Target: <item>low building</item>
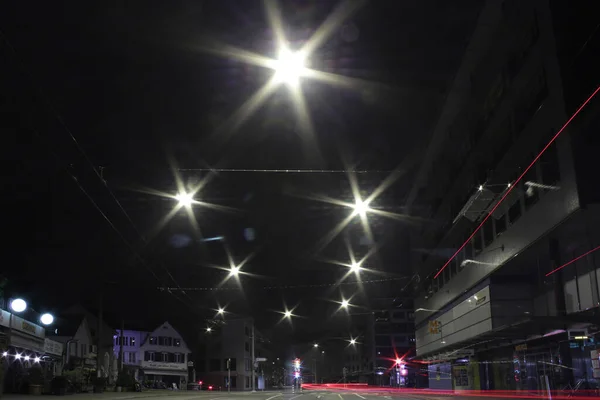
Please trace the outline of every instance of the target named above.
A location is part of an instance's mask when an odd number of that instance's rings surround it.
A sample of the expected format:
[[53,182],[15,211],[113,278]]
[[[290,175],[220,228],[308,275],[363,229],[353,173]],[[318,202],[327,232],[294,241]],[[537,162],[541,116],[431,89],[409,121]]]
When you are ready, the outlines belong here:
[[188,381],[188,365],[191,365],[191,356],[189,348],[181,336],[168,322],[164,322],[152,332],[129,330],[117,331],[114,337],[114,357],[119,360],[122,348],[123,365],[129,367],[133,372],[135,378],[140,381],[163,382],[170,388],[174,384],[179,388],[184,388]]

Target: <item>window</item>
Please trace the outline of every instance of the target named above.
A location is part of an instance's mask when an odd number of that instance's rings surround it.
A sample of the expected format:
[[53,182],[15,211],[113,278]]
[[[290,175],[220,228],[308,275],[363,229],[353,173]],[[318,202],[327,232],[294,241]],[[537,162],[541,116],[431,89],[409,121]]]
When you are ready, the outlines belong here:
[[88,345],[84,344],[82,344],[80,345],[81,351],[81,357],[85,357],[87,354]]
[[529,170],[524,178],[525,184],[525,194],[524,201],[526,210],[530,209],[534,205],[539,201],[539,196],[538,189],[535,185],[535,183],[538,183],[537,172],[538,165],[534,165],[534,167]]
[[144,354],[144,360],[147,361],[156,361],[156,356],[154,352],[152,352],[146,351]]
[[252,363],[250,359],[245,359],[245,371],[251,371],[252,367]]
[[184,358],[185,358],[183,354],[179,353],[174,353],[174,362],[177,363],[183,363],[185,362]]
[[89,345],[89,352],[92,353],[97,353],[97,346],[95,345]]
[[496,236],[500,236],[505,230],[506,232],[506,214],[503,214],[500,218],[495,220],[495,228]]
[[490,245],[493,241],[494,240],[493,225],[492,221],[488,221],[484,224],[483,229],[484,243],[484,247],[486,247]]
[[209,362],[209,372],[212,372],[221,371],[221,364],[220,359],[210,359]]
[[480,232],[477,232],[474,237],[473,240],[473,251],[475,255],[478,255],[482,250],[482,240]]
[[150,337],[149,341],[150,345],[156,345],[158,342],[157,337]]
[[383,347],[390,346],[391,340],[390,336],[376,335],[375,342],[376,346],[381,346]]
[[245,351],[248,351],[246,352],[250,351],[249,344],[248,342],[245,342]]
[[250,336],[249,328],[246,326],[245,327],[245,334],[246,336]]
[[136,363],[136,353],[134,352],[128,352],[128,361],[131,365],[132,364]]
[[135,337],[130,337],[129,339],[130,346],[135,346]]
[[[545,185],[553,185],[560,181],[560,167],[558,153],[556,145],[554,141],[543,154],[539,161],[541,171],[541,182]],[[553,130],[548,137],[543,138],[540,148],[543,148],[554,134]]]
[[522,213],[521,210],[521,206],[519,198],[509,209],[508,211],[509,221],[510,224],[514,224],[520,217]]
[[174,346],[176,347],[180,347],[181,345],[181,340],[176,338],[175,340],[174,338]]

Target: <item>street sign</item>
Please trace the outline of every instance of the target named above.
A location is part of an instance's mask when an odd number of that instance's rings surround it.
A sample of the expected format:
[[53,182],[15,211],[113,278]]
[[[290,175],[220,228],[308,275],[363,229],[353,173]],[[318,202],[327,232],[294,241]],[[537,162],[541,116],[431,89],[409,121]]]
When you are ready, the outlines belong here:
[[256,358],[256,362],[263,362],[267,361],[267,358],[258,357],[260,358]]

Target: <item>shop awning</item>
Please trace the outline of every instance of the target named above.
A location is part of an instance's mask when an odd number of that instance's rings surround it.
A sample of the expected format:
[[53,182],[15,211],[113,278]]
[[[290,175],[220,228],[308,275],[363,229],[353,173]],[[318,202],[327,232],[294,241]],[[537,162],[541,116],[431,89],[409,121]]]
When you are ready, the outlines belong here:
[[160,370],[143,369],[143,373],[146,375],[162,375],[177,376],[181,376],[186,377],[188,372],[184,371],[163,370],[161,370]]

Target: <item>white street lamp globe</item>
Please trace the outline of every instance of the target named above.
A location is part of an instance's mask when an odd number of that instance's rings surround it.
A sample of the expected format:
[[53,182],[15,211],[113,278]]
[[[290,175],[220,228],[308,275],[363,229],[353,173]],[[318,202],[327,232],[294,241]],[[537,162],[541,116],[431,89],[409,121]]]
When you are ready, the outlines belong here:
[[54,319],[53,315],[49,313],[45,313],[40,317],[40,321],[45,325],[50,325],[53,323]]
[[187,207],[191,206],[194,201],[193,194],[189,193],[180,193],[175,196],[175,198],[179,203],[179,205],[183,207]]
[[296,85],[299,79],[303,74],[305,70],[305,55],[301,52],[293,52],[288,49],[282,49],[279,54],[275,67],[275,77],[278,82],[284,82],[291,85]]
[[348,308],[349,304],[349,301],[344,299],[343,301],[342,299],[341,306],[344,308]]
[[10,308],[14,311],[19,313],[25,311],[27,307],[27,305],[26,301],[20,298],[19,298],[12,300],[10,304]]

